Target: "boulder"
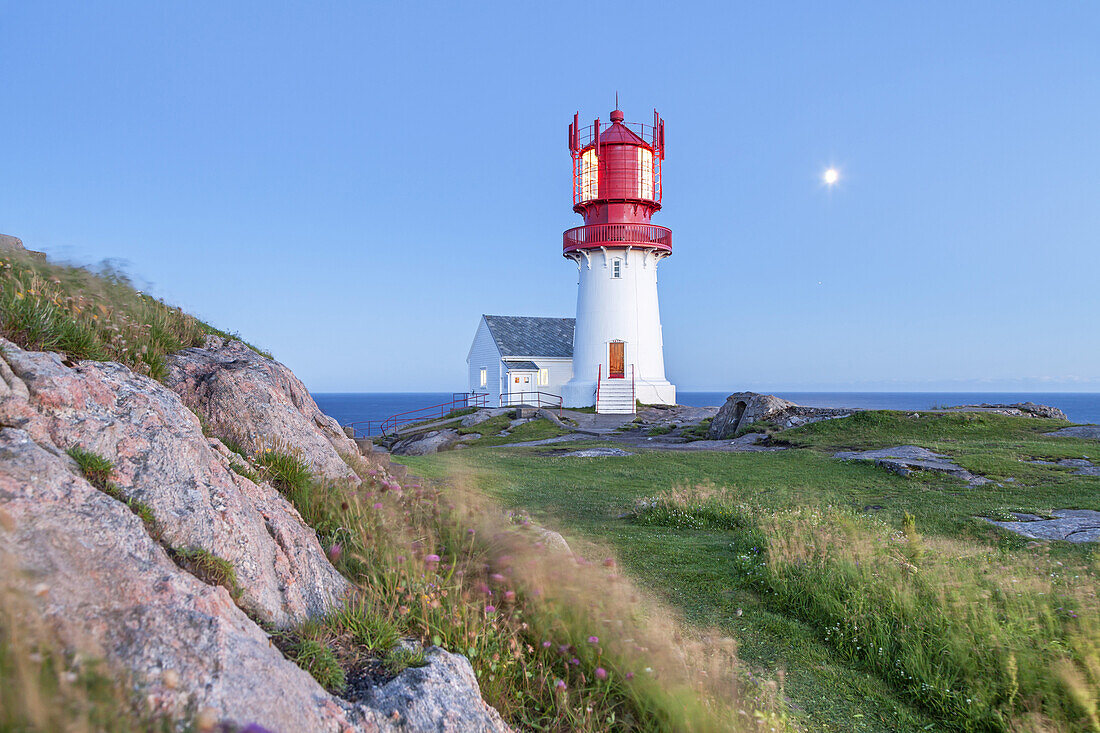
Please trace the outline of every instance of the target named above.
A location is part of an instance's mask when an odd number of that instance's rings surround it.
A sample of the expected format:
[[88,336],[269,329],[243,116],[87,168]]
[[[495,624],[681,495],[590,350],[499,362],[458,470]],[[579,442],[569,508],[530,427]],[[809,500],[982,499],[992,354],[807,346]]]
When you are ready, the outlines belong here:
[[756,422],[767,420],[789,408],[796,407],[795,403],[774,396],[748,392],[739,392],[729,396],[712,421],[706,437],[713,440],[733,437],[740,428]]
[[150,508],[163,542],[170,549],[202,549],[230,563],[241,588],[240,604],[263,620],[279,625],[293,624],[326,612],[349,590],[349,583],[330,565],[313,530],[305,524],[293,506],[268,483],[255,483],[231,470],[232,455],[219,441],[205,437],[199,421],[170,389],[117,363],[84,361],[70,367],[57,354],[25,351],[0,339],[0,424],[24,429],[38,445],[71,463],[64,451],[77,446],[110,460],[114,466],[111,480],[121,495],[140,502]]
[[237,339],[209,336],[202,347],[188,348],[168,357],[167,386],[180,395],[184,403],[202,418],[214,434],[231,439],[253,454],[267,448],[293,450],[320,475],[332,479],[356,480],[356,475],[341,456],[359,456],[359,447],[344,432],[338,422],[321,411],[301,381],[284,365],[260,354]]
[[329,694],[310,675],[283,657],[264,631],[243,613],[223,587],[208,585],[176,566],[134,513],[83,478],[72,460],[54,446],[40,446],[27,431],[5,427],[0,432],[0,592],[10,587],[30,599],[35,614],[67,651],[106,668],[109,677],[125,681],[136,706],[181,723],[199,716],[229,731],[255,725],[271,731],[498,731],[509,731],[497,712],[482,700],[476,679],[466,658],[435,648],[429,650],[425,668],[411,668],[352,703]]
[[1100,425],[1081,425],[1064,428],[1044,435],[1055,437],[1070,437],[1100,440]]
[[974,411],[989,412],[1011,416],[1034,417],[1069,421],[1068,417],[1061,409],[1050,406],[1038,404],[1030,401],[1028,402],[1007,404],[995,404],[987,403],[949,407],[942,411],[958,411],[965,412]]
[[466,731],[499,732],[512,730],[502,721],[498,712],[482,700],[472,666],[465,657],[449,653],[437,647],[427,649],[425,666],[408,668],[393,680],[372,690],[365,700],[367,717],[384,730],[421,731],[437,731],[441,733],[458,733]]
[[834,457],[844,460],[867,461],[901,476],[908,476],[915,470],[926,470],[944,473],[964,481],[974,486],[990,483],[989,479],[971,473],[952,461],[946,456],[918,446],[904,445],[887,448],[861,451],[843,451],[834,453]]
[[482,408],[475,412],[463,417],[460,423],[462,427],[467,427],[479,424],[494,417],[511,412],[511,408]]
[[76,473],[73,461],[37,444],[26,431],[5,427],[0,434],[0,556],[5,572],[2,581],[13,583],[35,602],[40,617],[65,648],[106,664],[112,678],[127,680],[137,699],[152,712],[180,720],[201,712],[235,728],[255,723],[271,730],[342,731],[354,722],[347,710],[308,674],[284,658],[261,629],[236,607],[224,588],[207,585],[179,568],[146,532],[141,520],[123,505],[92,486]]
[[461,439],[457,430],[447,429],[418,433],[395,442],[391,448],[391,453],[395,455],[410,455],[415,456],[432,454],[453,447]]

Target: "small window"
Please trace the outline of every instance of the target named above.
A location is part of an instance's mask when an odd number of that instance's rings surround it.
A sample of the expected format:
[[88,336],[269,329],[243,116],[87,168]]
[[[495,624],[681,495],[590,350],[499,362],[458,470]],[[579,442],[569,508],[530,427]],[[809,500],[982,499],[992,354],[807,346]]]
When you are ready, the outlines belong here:
[[480,369],[480,386],[484,388],[487,384],[487,368],[484,367]]
[[622,260],[617,258],[612,260],[611,277],[617,279],[621,278],[622,270]]
[[545,368],[541,368],[538,373],[538,386],[547,386],[549,383],[549,370]]

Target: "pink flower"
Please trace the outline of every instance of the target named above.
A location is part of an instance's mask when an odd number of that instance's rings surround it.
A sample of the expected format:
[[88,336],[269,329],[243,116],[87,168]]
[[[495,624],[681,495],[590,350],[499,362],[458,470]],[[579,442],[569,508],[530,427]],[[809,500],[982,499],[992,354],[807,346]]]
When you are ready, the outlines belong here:
[[555,687],[559,690],[566,690],[566,683],[561,679],[557,679],[555,683]]
[[547,640],[542,642],[542,647],[545,648],[550,648],[552,644],[549,640]]
[[480,583],[478,589],[481,593],[491,594],[491,590],[488,585],[484,583]]
[[510,602],[515,600],[515,593],[513,590],[509,590],[504,593],[505,600]]
[[328,551],[327,555],[331,562],[336,562],[342,554],[342,548],[341,544],[337,543],[331,546]]
[[607,679],[607,673],[605,669],[601,667],[597,667],[595,671],[595,675],[598,679],[603,680]]
[[505,578],[502,574],[498,573],[494,573],[489,578],[495,582],[504,582]]
[[570,663],[576,666],[580,666],[580,660],[575,657],[570,660]]
[[425,562],[430,564],[433,563],[438,563],[440,560],[440,556],[436,554],[430,554],[425,557]]
[[589,636],[587,640],[589,644],[598,644],[599,640],[597,636]]
[[406,558],[402,555],[398,556],[397,555],[396,561],[399,562],[404,562]]
[[383,504],[381,502],[377,502],[373,504],[373,508],[376,510],[380,510],[383,508]]
[[632,672],[627,672],[625,676],[627,680],[629,680],[633,679],[634,675]]
[[491,614],[495,613],[496,609],[495,606],[491,605],[487,605],[486,604],[485,609],[486,614]]

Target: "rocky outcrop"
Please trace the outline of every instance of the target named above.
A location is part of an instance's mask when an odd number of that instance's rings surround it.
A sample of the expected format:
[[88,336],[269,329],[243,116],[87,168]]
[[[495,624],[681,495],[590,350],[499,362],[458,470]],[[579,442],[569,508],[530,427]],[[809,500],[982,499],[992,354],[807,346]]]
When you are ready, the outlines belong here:
[[[237,730],[254,724],[271,731],[508,731],[497,712],[483,702],[471,667],[463,657],[432,648],[425,667],[405,670],[388,683],[350,701],[328,693],[308,674],[285,658],[263,630],[242,609],[275,624],[298,622],[334,607],[349,585],[326,560],[315,534],[277,490],[234,473],[229,466],[240,459],[216,439],[204,437],[200,422],[173,391],[116,363],[64,363],[58,354],[25,351],[0,339],[0,585],[22,591],[45,627],[68,652],[90,661],[133,693],[135,706],[175,721],[205,721],[202,729]],[[171,560],[173,549],[204,549],[231,563],[242,591],[236,600],[224,587],[207,584]],[[92,485],[66,450],[77,446],[114,462],[110,484]],[[290,418],[296,425],[274,434],[293,435],[305,410]],[[311,429],[328,443],[327,425]],[[151,524],[137,513],[148,507]]]
[[395,455],[408,455],[415,456],[426,455],[458,447],[465,447],[464,443],[481,438],[480,434],[473,433],[462,435],[452,429],[443,429],[414,434],[410,436],[399,440],[391,446],[391,452]]
[[199,713],[240,727],[256,722],[272,730],[340,731],[350,724],[346,711],[305,672],[281,656],[263,631],[235,606],[226,589],[205,584],[177,567],[158,543],[151,539],[137,515],[78,476],[72,459],[38,444],[27,431],[4,427],[0,434],[0,552],[4,555],[5,581],[19,583],[36,600],[43,619],[66,647],[106,664],[114,678],[129,680],[151,712],[176,718]]
[[775,396],[749,392],[739,392],[729,396],[712,421],[707,433],[707,439],[716,440],[734,437],[740,429],[752,424],[766,421],[774,424],[781,429],[787,429],[823,420],[850,416],[854,410],[827,408],[804,407]]
[[1068,421],[1069,419],[1063,411],[1058,408],[1031,402],[1008,404],[993,404],[987,403],[957,406],[945,408],[941,411],[976,411],[989,412],[1011,416],[1047,418]]
[[179,394],[185,404],[201,417],[214,433],[233,440],[246,450],[254,453],[267,448],[293,450],[319,474],[330,479],[356,480],[356,475],[341,456],[357,456],[360,450],[334,419],[322,413],[301,381],[284,365],[260,354],[238,340],[209,336],[202,347],[187,348],[168,358],[167,386]]
[[1092,510],[1061,509],[1052,511],[1049,519],[1035,515],[1016,513],[1017,521],[998,521],[987,518],[982,518],[992,524],[1025,537],[1042,540],[1062,540],[1075,543],[1100,542],[1100,512]]
[[266,621],[284,626],[326,612],[350,587],[327,560],[313,530],[305,525],[297,511],[277,490],[265,483],[255,483],[231,470],[229,454],[217,440],[205,438],[199,421],[168,388],[117,363],[85,361],[68,367],[57,354],[25,351],[0,339],[0,424],[24,429],[38,445],[59,455],[76,446],[108,459],[115,466],[111,479],[121,495],[149,507],[165,545],[174,549],[202,549],[231,563],[241,588],[241,605]]
[[0,558],[5,575],[0,579],[36,601],[37,611],[66,649],[106,665],[111,677],[126,681],[147,712],[174,719],[201,719],[231,731],[255,724],[272,731],[507,731],[498,713],[482,701],[473,671],[466,659],[433,647],[423,668],[410,668],[354,704],[327,693],[310,675],[283,657],[265,633],[236,606],[226,589],[206,584],[176,566],[134,513],[81,477],[73,460],[55,448],[41,447],[26,430],[0,428]]
[[1070,437],[1100,440],[1100,425],[1081,425],[1064,428],[1044,435],[1053,437]]
[[26,251],[24,246],[22,240],[16,237],[8,235],[0,234],[0,253],[9,252],[22,252]]
[[880,449],[861,451],[843,451],[835,453],[834,457],[846,460],[868,461],[901,476],[909,476],[915,471],[931,471],[943,473],[967,482],[973,486],[988,484],[990,479],[973,474],[959,466],[946,456],[918,446],[907,445]]

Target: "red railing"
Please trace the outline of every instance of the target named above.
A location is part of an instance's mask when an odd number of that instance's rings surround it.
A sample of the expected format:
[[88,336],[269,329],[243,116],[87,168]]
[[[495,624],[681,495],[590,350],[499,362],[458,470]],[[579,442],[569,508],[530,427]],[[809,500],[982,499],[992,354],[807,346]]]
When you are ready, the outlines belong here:
[[545,407],[556,407],[560,413],[562,406],[562,397],[551,393],[546,393],[538,391],[503,392],[500,397],[500,406],[532,406],[540,408]]
[[563,251],[566,253],[582,249],[605,247],[635,246],[640,248],[655,249],[671,252],[672,246],[672,231],[665,227],[649,224],[597,224],[577,227],[567,230],[563,234]]
[[600,386],[602,380],[602,362],[598,367],[598,371],[596,391],[596,397],[595,408],[598,413],[599,402]]
[[472,407],[489,407],[488,393],[453,393],[451,401],[396,414],[384,419],[352,422],[343,427],[351,427],[356,438],[371,437],[375,435],[387,436],[392,433],[396,434],[401,428],[413,423],[419,423],[427,420],[444,418],[451,412]]

